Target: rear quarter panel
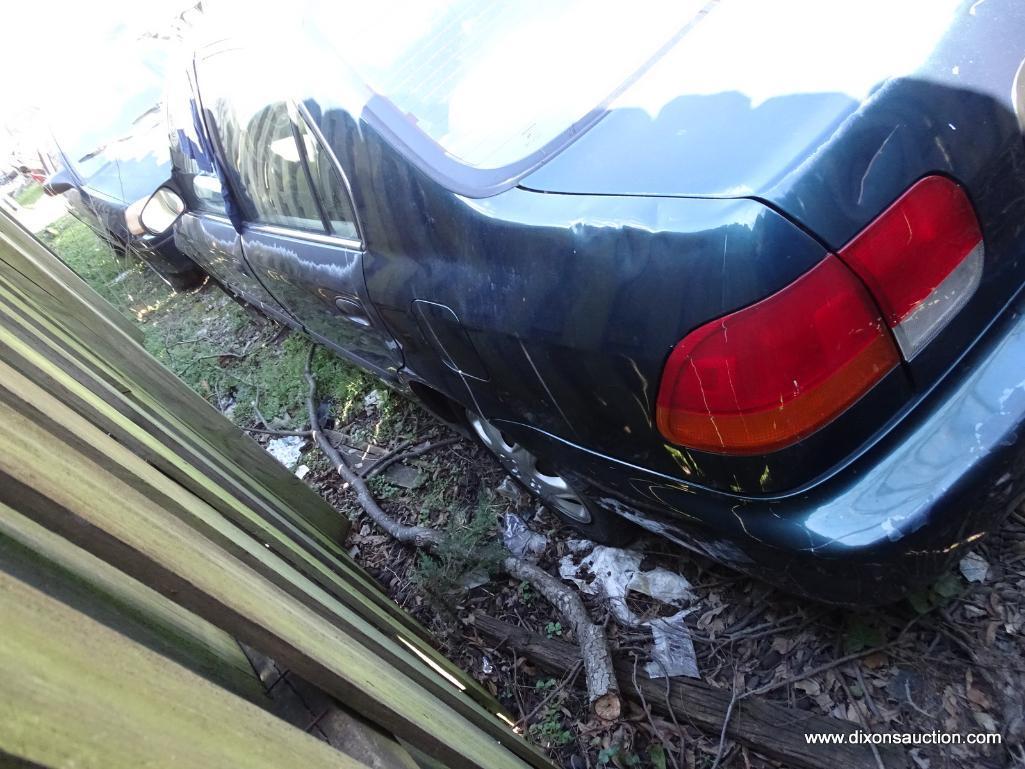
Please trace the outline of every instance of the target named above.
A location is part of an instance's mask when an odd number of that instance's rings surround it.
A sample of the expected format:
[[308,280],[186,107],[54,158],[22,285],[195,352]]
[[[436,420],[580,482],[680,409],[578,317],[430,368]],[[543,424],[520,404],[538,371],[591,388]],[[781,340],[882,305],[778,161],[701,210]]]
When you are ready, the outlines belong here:
[[[365,269],[369,295],[403,348],[408,373],[491,418],[536,428],[587,448],[679,478],[713,487],[761,493],[791,486],[836,462],[871,434],[865,414],[905,395],[897,379],[865,399],[828,441],[811,439],[775,456],[734,459],[666,447],[654,424],[654,404],[664,363],[671,349],[692,327],[758,300],[790,283],[825,256],[823,246],[758,201],[541,194],[517,188],[486,199],[467,199],[444,190],[407,163],[365,125],[359,129],[343,111],[319,111],[321,128],[352,179],[353,194],[368,241]],[[470,376],[451,369],[411,309],[416,299],[449,307],[472,344],[483,370]],[[520,433],[529,446],[530,431]]]

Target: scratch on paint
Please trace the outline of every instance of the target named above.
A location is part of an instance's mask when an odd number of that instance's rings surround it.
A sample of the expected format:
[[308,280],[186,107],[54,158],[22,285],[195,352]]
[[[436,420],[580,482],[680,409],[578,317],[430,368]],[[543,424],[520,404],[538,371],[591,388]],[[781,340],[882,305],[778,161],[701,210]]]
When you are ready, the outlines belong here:
[[714,416],[707,399],[705,392],[705,388],[693,358],[689,359],[690,364],[693,369],[699,384],[703,402],[714,430],[721,446],[726,447],[725,442],[720,432]]
[[881,157],[890,141],[896,133],[902,127],[899,123],[887,136],[883,141],[867,165],[864,173],[861,179],[857,204],[861,205],[863,203],[866,180],[878,159]]
[[636,363],[632,358],[628,358],[629,363],[640,380],[644,399],[643,403],[636,395],[632,396],[641,408],[644,417],[649,427],[653,426],[651,415],[651,407],[648,381],[639,369]]
[[551,402],[555,407],[571,432],[576,433],[575,429],[544,380],[526,348],[522,340],[518,340],[519,345],[524,355]]
[[689,476],[697,469],[692,467],[692,463],[686,455],[678,449],[668,444],[663,444],[665,449],[679,466],[684,474]]
[[762,542],[763,540],[750,532],[747,527],[741,515],[738,511],[738,508],[742,505],[735,505],[731,507],[731,512],[738,522],[745,535],[756,541]]

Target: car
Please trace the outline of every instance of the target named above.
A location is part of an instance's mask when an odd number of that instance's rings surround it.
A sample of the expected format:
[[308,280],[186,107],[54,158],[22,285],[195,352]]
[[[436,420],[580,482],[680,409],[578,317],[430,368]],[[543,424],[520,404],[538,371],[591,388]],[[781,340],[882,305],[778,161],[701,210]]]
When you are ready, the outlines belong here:
[[166,140],[166,126],[160,104],[154,104],[133,120],[130,130],[125,134],[100,143],[83,153],[71,155],[55,140],[55,155],[60,166],[43,184],[44,191],[51,196],[62,195],[70,212],[94,231],[96,235],[118,253],[139,258],[173,289],[181,291],[200,285],[205,276],[195,263],[175,247],[173,233],[152,235],[137,225],[138,211],[155,188],[170,180],[171,169]]
[[892,602],[926,585],[1001,521],[1025,493],[1025,147],[1025,7],[1013,0],[820,3],[808,0],[691,2],[497,4],[466,0],[408,5],[310,6],[275,21],[272,41],[240,34],[204,44],[171,79],[168,112],[174,174],[143,209],[143,223],[153,232],[173,231],[176,244],[230,291],[427,405],[436,415],[476,436],[523,485],[586,538],[616,545],[644,529],[797,594],[842,606]]

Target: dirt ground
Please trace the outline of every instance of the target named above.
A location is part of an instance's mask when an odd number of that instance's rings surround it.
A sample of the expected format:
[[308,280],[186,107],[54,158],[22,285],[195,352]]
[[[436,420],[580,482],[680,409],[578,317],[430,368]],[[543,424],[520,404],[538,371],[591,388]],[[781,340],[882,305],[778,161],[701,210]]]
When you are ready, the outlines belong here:
[[[633,546],[644,555],[644,569],[659,565],[686,576],[696,597],[686,621],[702,680],[735,694],[779,684],[763,696],[810,713],[847,718],[874,732],[960,734],[999,731],[1003,744],[926,746],[908,750],[908,765],[923,769],[1025,766],[1025,645],[1025,515],[1019,509],[1002,529],[976,544],[971,583],[957,567],[913,600],[878,610],[851,611],[828,608],[797,599],[664,542],[646,538]],[[526,734],[564,767],[713,767],[756,767],[779,766],[727,741],[719,756],[719,734],[703,733],[685,722],[680,728],[633,708],[612,727],[590,718],[582,692],[545,674],[508,648],[494,648],[479,637],[470,618],[478,612],[557,638],[574,640],[544,600],[517,582],[489,573],[502,516],[516,512],[547,540],[539,562],[555,572],[574,534],[519,494],[485,450],[464,438],[373,480],[372,487],[386,509],[405,520],[446,529],[456,546],[436,559],[427,559],[389,540],[365,517],[310,443],[302,444],[297,465],[309,468],[304,480],[354,523],[347,547],[392,597],[433,631],[439,647],[499,697],[524,726]],[[111,300],[143,325],[149,349],[238,424],[252,427],[263,417],[277,428],[303,428],[301,364],[307,342],[242,309],[212,285],[176,295],[138,264],[114,258],[75,223],[62,220],[43,233],[57,251]],[[331,425],[349,441],[389,450],[405,440],[446,439],[451,433],[423,411],[321,350],[316,371]],[[605,620],[612,644],[646,662],[652,645],[648,633],[618,625],[601,599],[584,597],[595,619]],[[629,596],[630,608],[644,617],[675,612],[652,599]]]

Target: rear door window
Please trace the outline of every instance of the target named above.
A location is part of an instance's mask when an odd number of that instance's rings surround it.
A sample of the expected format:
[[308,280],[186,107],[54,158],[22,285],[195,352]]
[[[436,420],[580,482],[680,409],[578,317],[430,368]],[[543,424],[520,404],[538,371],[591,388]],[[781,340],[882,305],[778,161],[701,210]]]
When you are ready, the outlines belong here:
[[285,100],[268,95],[259,78],[239,77],[235,50],[214,54],[203,61],[200,73],[201,98],[221,146],[222,154],[247,219],[253,222],[322,233],[326,231],[296,139],[296,132]]
[[226,158],[237,181],[239,191],[248,204],[250,218],[255,222],[313,231],[324,232],[324,226],[296,142],[286,103],[278,102],[262,107],[252,114],[239,114],[228,100],[219,100],[214,112],[218,132],[224,147]]
[[313,185],[324,210],[324,214],[332,234],[349,240],[358,241],[359,237],[347,184],[338,169],[333,158],[313,134],[304,119],[300,117],[297,122]]

